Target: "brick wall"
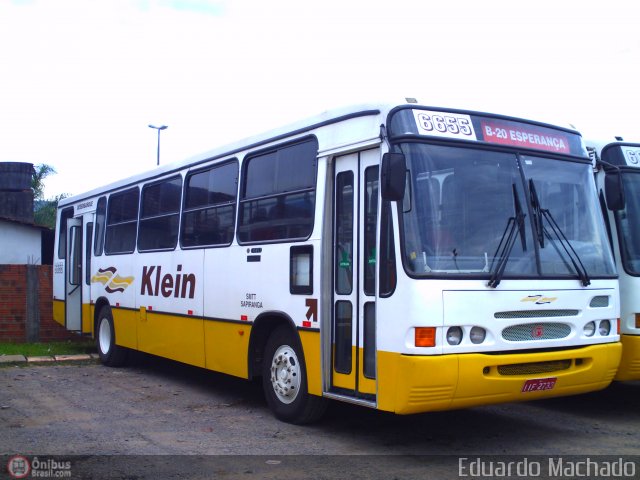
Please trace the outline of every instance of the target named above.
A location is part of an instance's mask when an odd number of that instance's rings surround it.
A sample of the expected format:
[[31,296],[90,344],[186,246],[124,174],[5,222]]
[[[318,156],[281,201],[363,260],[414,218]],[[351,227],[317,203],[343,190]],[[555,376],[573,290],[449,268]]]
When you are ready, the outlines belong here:
[[77,339],[78,335],[65,331],[67,330],[53,320],[52,297],[52,265],[29,266],[25,265],[0,265],[0,342],[27,342],[27,317],[33,317],[33,311],[29,316],[27,296],[27,268],[33,268],[37,270],[39,328],[36,333],[37,340],[43,342],[58,340]]

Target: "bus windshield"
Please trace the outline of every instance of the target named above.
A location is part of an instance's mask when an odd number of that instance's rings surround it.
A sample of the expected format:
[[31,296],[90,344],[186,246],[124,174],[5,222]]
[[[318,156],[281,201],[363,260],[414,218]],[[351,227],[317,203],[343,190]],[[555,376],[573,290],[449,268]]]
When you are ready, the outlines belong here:
[[400,145],[407,158],[408,184],[402,206],[402,242],[405,268],[411,276],[455,276],[492,278],[499,269],[501,278],[571,277],[583,278],[606,277],[615,276],[615,268],[597,206],[595,192],[589,164],[529,155],[408,142]]
[[640,276],[640,237],[640,195],[636,192],[640,192],[640,172],[624,170],[622,175],[625,194],[625,208],[615,213],[616,218],[618,225],[618,234],[620,238],[621,252],[621,256],[625,271],[631,275]]

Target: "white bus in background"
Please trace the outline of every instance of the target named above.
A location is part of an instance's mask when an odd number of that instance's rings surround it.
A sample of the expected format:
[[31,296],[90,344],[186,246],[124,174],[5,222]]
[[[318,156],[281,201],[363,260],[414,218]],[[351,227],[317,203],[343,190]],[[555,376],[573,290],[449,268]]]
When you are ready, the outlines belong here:
[[54,317],[69,329],[95,336],[103,364],[121,365],[131,349],[244,378],[262,377],[267,401],[279,419],[299,423],[316,420],[330,398],[402,414],[583,393],[607,387],[615,374],[620,360],[618,282],[592,178],[591,163],[578,131],[506,116],[405,103],[396,105],[375,104],[337,110],[66,199],[59,204],[54,283]]
[[619,140],[611,142],[588,142],[588,149],[594,154],[596,162],[596,179],[607,227],[619,273],[621,310],[620,332],[623,349],[621,364],[615,379],[623,381],[640,379],[640,144],[624,142]]

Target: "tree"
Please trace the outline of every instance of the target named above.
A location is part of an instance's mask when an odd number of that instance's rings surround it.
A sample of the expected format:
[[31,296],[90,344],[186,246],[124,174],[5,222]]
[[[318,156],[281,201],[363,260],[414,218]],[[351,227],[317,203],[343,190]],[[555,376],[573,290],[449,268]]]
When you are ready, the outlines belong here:
[[46,164],[39,164],[34,166],[34,174],[32,178],[32,187],[34,194],[34,200],[44,200],[44,179],[50,175],[57,173],[55,169],[51,166]]
[[34,223],[38,225],[45,226],[51,229],[55,229],[57,208],[59,201],[68,196],[67,194],[61,194],[49,200],[39,200],[34,202]]
[[35,224],[48,227],[55,230],[57,206],[60,200],[70,195],[62,194],[56,196],[52,199],[44,200],[44,179],[50,175],[57,173],[55,169],[51,166],[46,164],[39,164],[34,166],[34,174],[32,178],[32,187],[34,194],[34,220]]

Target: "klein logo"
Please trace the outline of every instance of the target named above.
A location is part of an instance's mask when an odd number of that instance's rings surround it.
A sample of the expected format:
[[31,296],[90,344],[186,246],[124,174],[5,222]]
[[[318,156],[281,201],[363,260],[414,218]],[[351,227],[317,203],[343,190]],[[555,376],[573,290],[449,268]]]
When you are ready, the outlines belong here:
[[116,274],[117,270],[115,267],[109,267],[105,269],[99,269],[97,273],[91,277],[91,283],[100,283],[105,285],[105,290],[109,293],[122,292],[133,283],[134,277],[130,276],[126,277],[122,277]]
[[531,302],[536,304],[537,305],[548,304],[553,302],[557,300],[557,297],[545,297],[541,295],[531,295],[522,299],[521,298],[521,302]]
[[534,326],[531,332],[533,338],[539,338],[543,337],[544,333],[544,329],[543,325],[537,325],[535,326]]
[[161,296],[167,298],[172,296],[175,298],[194,298],[196,279],[195,273],[182,273],[182,265],[177,265],[177,273],[173,274],[169,273],[162,275],[162,266],[143,266],[140,295]]

